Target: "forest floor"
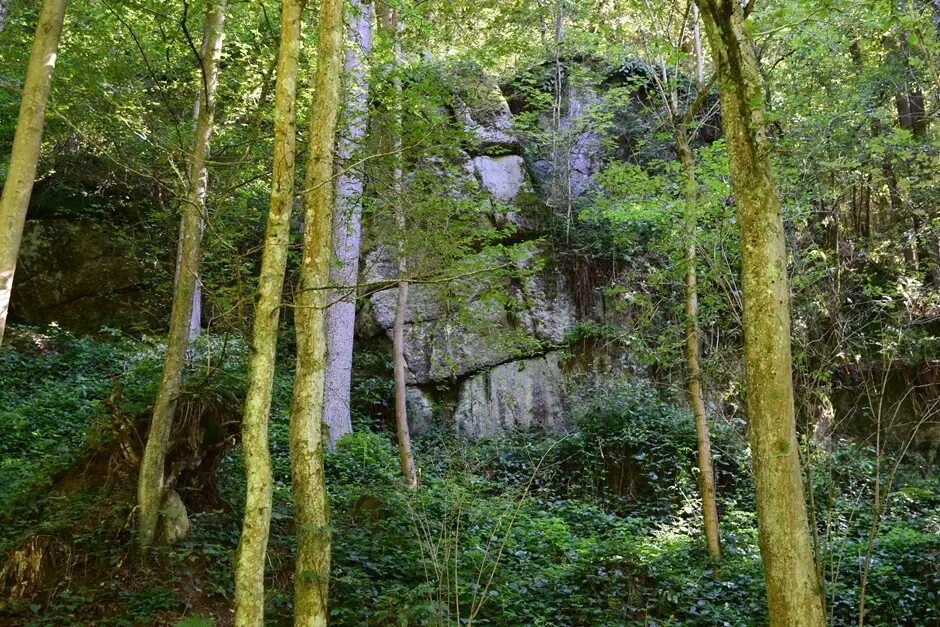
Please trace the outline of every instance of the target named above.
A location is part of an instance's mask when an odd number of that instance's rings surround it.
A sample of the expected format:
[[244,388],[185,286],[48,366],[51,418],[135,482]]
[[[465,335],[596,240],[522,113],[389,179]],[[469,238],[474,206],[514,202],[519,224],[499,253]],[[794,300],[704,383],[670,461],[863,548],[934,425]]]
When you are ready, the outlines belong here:
[[[597,392],[576,398],[579,432],[567,437],[531,433],[473,444],[455,442],[445,429],[415,439],[422,484],[414,493],[402,487],[394,444],[383,417],[390,402],[384,359],[360,354],[358,364],[372,375],[358,378],[356,394],[356,433],[327,456],[334,544],[331,586],[331,625],[443,625],[457,622],[499,625],[764,625],[766,612],[746,443],[735,425],[716,425],[715,447],[724,558],[719,566],[709,562],[700,527],[694,467],[695,432],[688,414],[650,386],[632,381],[598,400]],[[65,333],[20,331],[20,341],[0,353],[0,546],[0,625],[229,625],[232,621],[232,561],[239,537],[244,476],[237,444],[227,452],[216,475],[218,500],[184,492],[192,527],[186,539],[142,554],[135,546],[133,525],[136,473],[118,457],[110,407],[119,388],[122,412],[143,417],[159,371],[159,344],[147,340],[75,338]],[[940,619],[940,470],[913,453],[903,460],[889,494],[890,505],[877,529],[866,590],[868,625],[931,625]],[[818,528],[834,625],[856,624],[861,574],[871,530],[875,459],[870,447],[844,441],[833,451],[813,459]],[[290,392],[289,360],[277,378],[271,433],[276,486],[269,553],[267,611],[269,625],[290,625],[294,550],[286,414]],[[243,368],[244,347],[235,343],[213,353],[224,357],[219,388],[228,388]],[[204,395],[220,392],[193,373]]]

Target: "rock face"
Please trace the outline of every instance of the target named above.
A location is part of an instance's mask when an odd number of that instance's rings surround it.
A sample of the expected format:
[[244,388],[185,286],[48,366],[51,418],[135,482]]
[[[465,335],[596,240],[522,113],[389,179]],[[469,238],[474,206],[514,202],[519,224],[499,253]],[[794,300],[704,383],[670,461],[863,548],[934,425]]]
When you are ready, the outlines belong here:
[[408,419],[410,432],[412,436],[418,436],[425,435],[428,431],[434,417],[434,413],[433,400],[429,395],[419,388],[410,385],[406,390],[406,411]]
[[145,313],[153,304],[148,302],[152,296],[144,287],[146,278],[143,265],[132,258],[129,251],[121,246],[103,226],[93,221],[40,220],[27,222],[19,255],[11,304],[11,319],[32,324],[59,322],[74,328],[97,328],[103,321],[114,321],[126,318],[136,321],[151,316]]
[[455,95],[455,116],[472,144],[475,151],[484,153],[489,152],[498,153],[508,151],[512,152],[520,150],[521,142],[513,129],[511,112],[505,98],[497,85],[482,77],[462,86]]
[[496,157],[486,156],[477,157],[472,160],[475,172],[483,187],[500,207],[493,212],[493,221],[498,228],[512,227],[519,234],[532,236],[538,229],[537,211],[538,201],[522,157],[517,155],[505,155]]
[[524,164],[522,157],[515,155],[507,155],[498,157],[483,156],[474,158],[473,163],[485,189],[490,192],[497,201],[504,204],[511,204],[515,203],[520,193],[527,192],[532,193],[532,188]]
[[462,437],[473,440],[541,428],[551,432],[562,432],[569,426],[565,379],[557,351],[536,358],[507,363],[469,378],[461,383],[454,418],[457,433]]
[[[595,186],[594,178],[603,168],[606,151],[595,110],[603,108],[604,102],[601,94],[587,86],[569,86],[562,95],[564,101],[559,126],[561,139],[554,153],[549,146],[533,155],[533,166],[539,183],[548,202],[557,208],[565,205],[569,201],[575,201]],[[543,114],[540,124],[541,128],[550,129],[553,123],[549,114]]]
[[[481,218],[507,241],[529,247],[527,257],[514,262],[517,273],[485,273],[448,284],[412,284],[405,319],[405,359],[407,368],[409,421],[415,434],[425,431],[435,418],[435,406],[456,407],[451,426],[466,438],[492,437],[531,428],[561,431],[568,423],[565,383],[558,352],[544,353],[563,342],[567,330],[576,322],[576,308],[567,279],[553,266],[551,252],[536,241],[545,233],[539,224],[540,212],[546,209],[536,192],[521,152],[523,147],[513,128],[511,112],[499,88],[483,79],[471,79],[472,85],[463,85],[455,92],[454,115],[466,138],[466,150],[454,151],[449,158],[433,157],[418,161],[406,183],[411,191],[424,197],[469,200],[479,209]],[[357,315],[357,332],[361,340],[385,335],[391,340],[396,308],[397,265],[392,245],[377,245],[363,255],[361,283],[388,282],[389,288],[369,294]],[[442,384],[456,391],[456,398],[440,404],[435,391]],[[479,258],[472,268],[495,264],[493,259]]]
[[[462,282],[458,285],[412,285],[405,320],[405,355],[408,383],[422,385],[434,382],[451,382],[522,356],[532,356],[544,352],[544,346],[562,343],[566,330],[576,321],[575,305],[565,278],[549,265],[520,279],[497,276]],[[391,339],[396,307],[396,290],[391,288],[370,295],[359,313],[357,322],[360,338],[374,337],[381,333]],[[389,253],[376,250],[367,255],[364,264],[369,270],[363,282],[395,279],[396,273]],[[545,260],[546,252],[535,250],[526,262],[533,268]]]

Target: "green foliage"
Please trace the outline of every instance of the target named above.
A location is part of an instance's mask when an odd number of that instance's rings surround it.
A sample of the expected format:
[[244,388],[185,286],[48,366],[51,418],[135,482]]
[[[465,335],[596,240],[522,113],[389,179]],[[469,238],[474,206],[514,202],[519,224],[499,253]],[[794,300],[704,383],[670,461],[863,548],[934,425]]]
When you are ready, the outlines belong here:
[[[331,614],[336,625],[436,625],[468,618],[494,625],[644,625],[648,623],[686,625],[763,625],[766,612],[746,447],[738,430],[718,423],[713,430],[725,559],[719,569],[710,564],[700,528],[694,473],[694,430],[690,417],[668,396],[647,384],[622,382],[617,385],[583,385],[573,398],[580,432],[558,440],[530,433],[467,445],[440,433],[415,440],[423,484],[414,493],[401,486],[396,447],[388,435],[360,429],[326,456],[334,532]],[[141,562],[128,549],[132,537],[125,526],[133,499],[133,482],[117,477],[111,488],[99,483],[72,494],[40,489],[5,527],[6,547],[37,529],[67,545],[89,575],[67,577],[49,602],[5,605],[0,618],[26,616],[39,625],[77,624],[109,611],[97,624],[123,625],[184,620],[203,625],[226,613],[233,589],[231,570],[245,481],[237,450],[221,463],[218,489],[232,509],[192,514],[191,536]],[[866,596],[870,625],[890,625],[936,616],[940,519],[936,474],[923,475],[923,461],[910,457],[902,466],[878,537]],[[859,556],[866,546],[875,458],[871,448],[845,445],[813,460],[817,503],[832,503],[817,514],[824,548],[842,568],[828,579],[838,626],[854,622],[858,600]],[[121,339],[109,344],[33,332],[29,337],[47,339],[46,352],[7,351],[6,378],[16,383],[17,397],[29,399],[65,363],[102,379],[101,393],[111,393],[103,363],[141,386],[153,376],[152,345]],[[276,481],[269,560],[269,615],[274,622],[289,621],[293,544],[286,411],[290,397],[290,369],[286,363],[277,373],[271,442]],[[205,349],[226,359],[212,362],[222,388],[231,389],[244,365],[240,345],[215,337]],[[378,378],[388,366],[378,354],[358,352],[357,363]],[[77,407],[97,406],[77,385],[57,392]],[[188,386],[192,393],[221,394],[197,369]],[[27,449],[44,464],[57,449]],[[139,402],[129,393],[128,409]]]
[[0,351],[0,476],[0,513],[5,513],[13,501],[31,484],[39,486],[48,482],[56,472],[71,462],[72,455],[82,445],[91,427],[106,416],[101,402],[112,391],[107,376],[120,373],[129,354],[127,346],[99,343],[87,338],[79,339],[54,325],[44,330],[25,328],[9,330],[12,346]]

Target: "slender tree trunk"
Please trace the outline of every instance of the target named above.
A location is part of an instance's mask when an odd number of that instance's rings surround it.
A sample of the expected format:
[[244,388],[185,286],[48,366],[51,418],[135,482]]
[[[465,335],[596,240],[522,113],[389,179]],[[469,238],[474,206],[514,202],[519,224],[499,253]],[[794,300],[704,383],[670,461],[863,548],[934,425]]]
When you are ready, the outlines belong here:
[[[197,263],[196,278],[192,298],[193,302],[189,325],[189,343],[196,341],[201,331],[202,290]],[[182,267],[183,249],[186,216],[181,216],[178,243],[176,274],[174,285],[175,291]],[[201,57],[205,58],[210,42],[211,32],[208,21],[204,25],[202,42],[200,50]],[[198,124],[203,99],[201,91],[195,101],[193,111],[193,121]],[[202,241],[205,227],[204,215],[200,214],[200,229],[199,240]],[[194,175],[190,171],[190,179]]]
[[695,164],[690,143],[689,126],[703,103],[709,89],[704,83],[704,56],[702,52],[698,7],[692,3],[693,39],[696,59],[697,97],[679,119],[678,110],[679,95],[674,81],[671,95],[672,105],[671,114],[674,138],[683,174],[684,215],[683,229],[685,273],[686,341],[689,392],[697,434],[697,453],[700,492],[706,541],[712,560],[721,560],[715,478],[711,458],[710,435],[701,382],[698,323],[697,262],[697,234],[698,188],[695,173]]
[[290,424],[290,444],[297,543],[295,579],[295,626],[318,627],[327,625],[331,539],[329,509],[325,481],[323,452],[324,444],[322,419],[324,406],[324,382],[326,355],[325,315],[331,256],[332,179],[335,138],[340,97],[343,44],[343,0],[322,0],[319,27],[318,60],[305,187],[303,194],[305,215],[304,242],[298,291],[295,298],[296,368]]
[[282,0],[281,35],[275,92],[275,134],[272,191],[255,306],[242,437],[247,484],[245,513],[235,564],[235,624],[239,627],[263,626],[264,610],[264,572],[272,505],[272,475],[268,435],[268,425],[273,385],[280,307],[285,274],[290,233],[290,219],[294,193],[296,138],[296,89],[301,39],[301,17],[305,0]]
[[684,178],[684,202],[683,237],[685,245],[685,277],[686,345],[688,368],[688,385],[696,428],[699,478],[704,526],[707,544],[711,557],[717,561],[721,559],[715,479],[711,457],[709,428],[701,384],[698,325],[697,258],[697,199],[698,193],[694,163],[686,127],[678,124],[674,132]]
[[722,114],[734,194],[738,207],[741,235],[745,349],[746,389],[759,531],[771,625],[820,626],[826,622],[821,590],[812,555],[799,461],[791,368],[789,294],[783,226],[779,198],[773,181],[769,145],[765,131],[761,84],[756,59],[746,30],[743,6],[736,0],[700,0],[699,5],[718,70]]
[[[10,162],[0,202],[0,342],[2,342],[8,313],[16,264],[35,176],[42,140],[46,109],[66,7],[66,0],[44,0],[41,6],[37,28],[27,69]],[[6,9],[4,5],[0,9],[0,19],[4,18]]]
[[[407,272],[406,252],[401,239],[398,248],[398,269],[399,281],[393,330],[393,350],[396,423],[402,470],[407,486],[413,490],[418,484],[414,462],[407,413],[404,347],[404,327],[409,287],[408,282],[404,278]],[[392,165],[390,196],[394,205],[393,210],[400,236],[404,237],[405,223],[404,208],[402,203],[403,177],[400,152],[402,144],[402,88],[400,79],[395,71],[401,55],[399,35],[400,26],[396,9],[388,7],[380,13],[381,24],[391,38],[393,65],[390,69],[392,76],[392,95],[390,105],[391,113],[387,129]]]
[[6,4],[7,0],[0,0],[0,31],[1,33],[5,25],[6,20],[7,10]]
[[158,525],[159,511],[165,498],[164,473],[166,450],[173,422],[175,407],[180,391],[188,346],[194,294],[201,251],[202,220],[208,179],[206,164],[213,127],[214,110],[227,0],[213,0],[207,8],[206,25],[208,34],[206,52],[202,60],[204,80],[201,90],[203,103],[200,109],[191,156],[189,189],[183,205],[182,244],[179,278],[176,282],[163,372],[155,400],[150,427],[142,461],[138,485],[139,528],[141,545],[147,546],[154,542]]
[[350,42],[346,50],[344,71],[346,79],[346,105],[345,110],[346,132],[342,134],[337,147],[337,157],[345,169],[337,181],[337,196],[333,211],[332,245],[335,261],[330,270],[330,283],[342,288],[330,290],[329,301],[330,305],[326,312],[327,354],[324,412],[324,421],[329,429],[330,446],[334,446],[339,439],[352,432],[350,409],[352,360],[361,233],[362,200],[364,167],[353,162],[361,153],[366,129],[369,82],[363,63],[371,50],[372,3],[351,0],[347,26]]
[[[407,281],[400,281],[398,286],[396,310],[393,332],[394,377],[395,397],[395,410],[402,471],[408,488],[415,489],[418,484],[418,480],[414,460],[407,414],[407,396],[405,375],[404,342],[404,323],[407,304],[409,285]],[[404,264],[400,263],[399,268],[401,274],[404,270]]]

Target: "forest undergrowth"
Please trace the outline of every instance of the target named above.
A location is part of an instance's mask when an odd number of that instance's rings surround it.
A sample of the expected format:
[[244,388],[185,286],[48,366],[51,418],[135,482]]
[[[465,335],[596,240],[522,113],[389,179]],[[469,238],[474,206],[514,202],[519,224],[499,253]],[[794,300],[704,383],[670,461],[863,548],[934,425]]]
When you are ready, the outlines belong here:
[[[762,625],[767,615],[747,443],[739,424],[717,424],[713,438],[724,560],[711,564],[702,537],[694,464],[695,432],[691,414],[660,388],[641,379],[583,385],[571,398],[577,429],[567,436],[534,433],[470,444],[455,441],[442,426],[415,441],[422,483],[416,492],[403,487],[389,419],[392,393],[387,355],[360,352],[353,397],[356,432],[326,458],[334,536],[330,613],[333,625]],[[41,592],[31,601],[7,600],[0,607],[0,623],[14,625],[231,625],[232,565],[240,528],[245,479],[237,443],[226,449],[216,473],[216,502],[182,493],[192,527],[186,539],[142,554],[134,541],[132,523],[136,472],[122,461],[116,415],[143,422],[160,372],[160,339],[131,339],[111,330],[110,337],[78,338],[53,327],[14,330],[15,340],[0,355],[0,553],[41,560],[43,570],[33,581]],[[940,479],[936,466],[909,451],[894,478],[872,547],[873,560],[865,591],[866,621],[871,625],[930,625],[940,620]],[[893,459],[877,460],[872,446],[843,439],[827,454],[811,458],[818,545],[832,625],[856,624],[862,563],[873,525],[872,504],[876,468],[893,468]],[[271,430],[275,482],[271,540],[268,552],[267,623],[289,625],[295,545],[287,438],[291,375],[286,359],[276,378]],[[242,398],[246,350],[240,339],[211,337],[196,346],[184,393],[213,400]],[[0,578],[15,577],[9,557]]]

